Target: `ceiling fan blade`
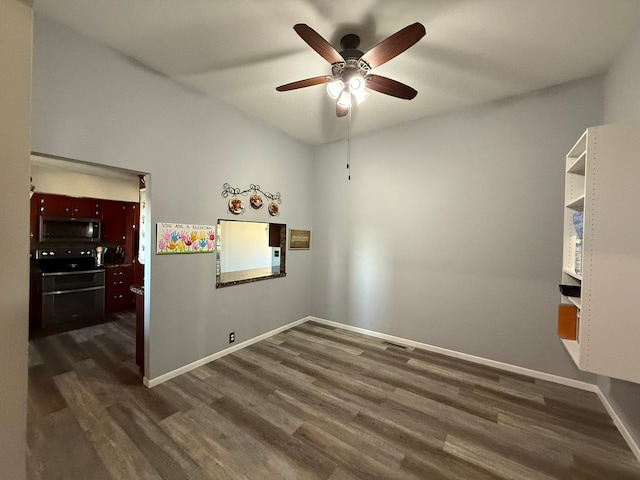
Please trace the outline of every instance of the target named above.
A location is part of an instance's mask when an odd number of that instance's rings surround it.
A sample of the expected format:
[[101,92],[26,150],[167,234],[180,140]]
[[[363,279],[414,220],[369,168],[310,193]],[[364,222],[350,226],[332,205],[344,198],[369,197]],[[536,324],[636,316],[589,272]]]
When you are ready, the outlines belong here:
[[367,63],[371,68],[375,68],[385,63],[409,48],[419,41],[426,34],[425,27],[421,24],[417,22],[402,29],[379,43],[364,54],[360,59]]
[[276,87],[276,91],[287,91],[307,87],[326,83],[332,78],[327,76],[318,76],[310,78],[293,82]]
[[337,117],[343,117],[347,115],[349,110],[348,107],[346,107],[339,105],[336,101],[336,113]]
[[418,92],[410,86],[389,78],[373,74],[367,75],[367,88],[385,94],[403,99],[411,100],[416,96]]
[[296,24],[293,28],[306,43],[331,64],[341,62],[345,62],[343,58],[335,49],[335,48],[314,30],[306,24]]

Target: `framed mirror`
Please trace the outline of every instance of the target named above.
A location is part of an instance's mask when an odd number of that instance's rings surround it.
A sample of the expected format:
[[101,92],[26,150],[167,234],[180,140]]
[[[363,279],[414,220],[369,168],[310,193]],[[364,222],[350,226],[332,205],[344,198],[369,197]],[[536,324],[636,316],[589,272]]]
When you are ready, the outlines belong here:
[[217,226],[216,283],[217,288],[282,277],[286,276],[286,224],[219,219]]

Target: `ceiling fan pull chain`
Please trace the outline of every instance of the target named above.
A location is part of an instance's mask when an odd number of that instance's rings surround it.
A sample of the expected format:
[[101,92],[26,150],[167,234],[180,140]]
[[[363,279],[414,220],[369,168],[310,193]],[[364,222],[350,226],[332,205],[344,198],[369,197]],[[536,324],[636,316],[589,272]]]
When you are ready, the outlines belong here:
[[351,113],[352,109],[353,108],[349,107],[348,112],[348,127],[347,150],[347,161],[348,179],[350,182],[351,178]]

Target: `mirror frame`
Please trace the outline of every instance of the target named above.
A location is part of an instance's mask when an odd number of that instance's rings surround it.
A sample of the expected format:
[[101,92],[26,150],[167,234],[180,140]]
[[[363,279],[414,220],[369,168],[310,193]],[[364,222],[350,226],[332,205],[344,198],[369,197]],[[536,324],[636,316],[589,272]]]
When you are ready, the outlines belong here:
[[[216,227],[216,288],[220,288],[266,280],[284,277],[286,276],[286,224],[252,221],[248,221],[223,218],[219,218]],[[220,259],[221,251],[221,228],[220,221],[231,222],[258,223],[269,225],[269,229],[280,227],[280,272],[269,275],[230,281],[221,281],[221,263]]]

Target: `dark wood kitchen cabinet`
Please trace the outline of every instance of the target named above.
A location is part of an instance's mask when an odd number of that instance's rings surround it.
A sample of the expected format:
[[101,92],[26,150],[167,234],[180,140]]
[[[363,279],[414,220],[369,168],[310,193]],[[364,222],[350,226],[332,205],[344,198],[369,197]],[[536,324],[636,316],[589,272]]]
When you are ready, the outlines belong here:
[[103,220],[102,224],[103,242],[108,245],[119,245],[124,251],[124,256],[123,261],[128,264],[133,262],[137,257],[137,253],[138,243],[137,238],[139,225],[139,204],[134,202],[103,200]]
[[102,205],[102,229],[103,243],[110,244],[116,244],[124,247],[127,233],[126,221],[126,202],[109,200],[103,200]]
[[137,259],[138,238],[139,224],[139,203],[125,202],[125,236],[126,234],[124,249],[125,247],[125,260],[127,264]]
[[130,287],[133,281],[133,267],[130,265],[122,266],[106,266],[105,305],[105,312],[110,313],[135,308],[135,295],[131,292]]
[[140,207],[139,203],[127,202],[125,212],[126,231],[125,250],[125,263],[133,263],[133,284],[139,285],[143,285],[144,270],[144,266],[138,262],[139,235],[140,221]]
[[39,229],[38,227],[39,219],[40,215],[38,209],[42,194],[35,193],[30,200],[30,239],[32,242],[38,240],[38,233]]
[[93,198],[72,197],[63,195],[37,193],[32,197],[32,203],[35,198],[36,214],[39,216],[54,216],[74,218],[101,218],[102,214],[102,200]]

